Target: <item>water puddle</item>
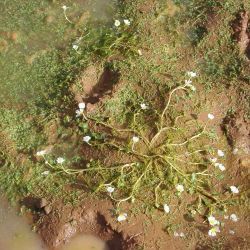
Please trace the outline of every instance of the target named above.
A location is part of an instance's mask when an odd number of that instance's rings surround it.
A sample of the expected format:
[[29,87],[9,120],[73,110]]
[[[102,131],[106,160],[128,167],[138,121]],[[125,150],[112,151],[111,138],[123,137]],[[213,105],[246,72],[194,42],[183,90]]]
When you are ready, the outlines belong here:
[[[26,219],[20,216],[19,216],[13,208],[10,208],[6,201],[0,198],[0,250],[49,250],[44,245],[39,237],[36,233],[31,231],[31,228]],[[64,246],[55,250],[109,250],[105,242],[94,236],[90,235],[79,235],[72,239],[69,243]]]
[[69,243],[67,244],[62,248],[59,250],[108,250],[108,248],[104,242],[98,238],[91,235],[80,235],[75,238]]
[[39,238],[35,233],[31,231],[30,227],[25,219],[18,216],[16,212],[8,206],[6,202],[0,199],[0,249],[3,250],[44,250],[46,249]]
[[[89,17],[100,22],[112,19],[115,4],[114,0],[74,0],[57,1],[39,0],[35,1],[25,0],[2,1],[0,3],[0,66],[0,100],[9,98],[8,107],[15,106],[32,98],[38,94],[37,91],[43,83],[44,76],[42,72],[48,70],[44,74],[52,73],[51,77],[55,76],[55,69],[58,69],[60,65],[57,59],[62,55],[62,51],[73,51],[72,47],[72,43],[77,40],[87,26],[87,22]],[[66,11],[62,8],[65,4]],[[49,63],[52,67],[47,67]]]

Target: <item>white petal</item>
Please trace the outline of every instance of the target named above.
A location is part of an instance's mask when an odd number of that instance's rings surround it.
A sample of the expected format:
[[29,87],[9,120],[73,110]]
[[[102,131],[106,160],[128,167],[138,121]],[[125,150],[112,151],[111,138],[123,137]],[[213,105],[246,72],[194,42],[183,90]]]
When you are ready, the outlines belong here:
[[215,117],[213,114],[209,113],[208,115],[208,119],[213,120]]
[[217,152],[218,156],[223,157],[224,156],[224,152],[223,151],[219,149]]
[[44,175],[47,175],[51,172],[49,171],[45,171],[40,174]]
[[87,105],[83,102],[81,103],[79,103],[78,106],[80,110],[84,110],[86,106]]
[[185,237],[185,235],[182,231],[179,235],[181,237]]
[[231,214],[230,216],[230,220],[234,221],[232,222],[237,222],[238,220],[238,218],[236,214]]
[[132,23],[127,19],[124,19],[124,24],[128,26]]
[[78,50],[79,46],[75,44],[72,46],[74,50]]
[[144,103],[142,103],[141,105],[140,103],[141,109],[145,110],[149,107]]
[[220,163],[219,168],[221,171],[225,171],[226,169],[224,165],[222,163],[221,165]]
[[139,137],[135,136],[134,136],[133,135],[132,140],[134,143],[140,142],[138,141],[140,140]]
[[186,73],[188,74],[187,75],[191,77],[196,77],[198,75],[194,72],[190,71]]
[[220,232],[220,230],[218,226],[212,228],[208,231],[208,235],[214,237],[215,237],[218,232]]
[[238,153],[239,149],[237,148],[236,147],[233,151],[233,154],[236,155]]
[[120,22],[119,20],[115,20],[114,26],[115,25],[117,27],[119,27],[121,23]]
[[169,213],[170,211],[170,207],[166,204],[164,204],[164,209],[165,213]]
[[80,109],[76,110],[76,117],[80,117],[82,114],[82,110],[78,110]]
[[184,190],[184,186],[181,184],[177,184],[176,186],[176,190],[179,192],[183,192]]
[[58,164],[62,164],[65,160],[64,158],[60,157],[58,157],[56,161],[57,161]]
[[185,84],[188,85],[189,85],[193,82],[190,80],[185,80]]
[[214,216],[210,215],[208,218],[209,224],[212,226],[219,225],[219,221],[217,220],[216,219]]
[[114,192],[115,188],[111,186],[110,186],[108,187],[107,188],[107,192],[111,193]]
[[42,156],[48,153],[47,150],[42,150],[40,151],[39,151],[35,154],[38,156]]
[[117,218],[117,219],[119,222],[123,221],[127,219],[127,213],[124,213],[120,214]]
[[217,162],[217,158],[211,158],[209,159],[212,163],[216,163]]
[[214,232],[211,228],[208,232],[208,235],[214,237],[216,236],[216,232]]
[[189,86],[192,91],[196,91],[196,87],[193,85],[191,85]]
[[84,142],[89,143],[89,142],[91,139],[91,137],[89,136],[84,136],[83,139]]
[[239,189],[235,186],[230,186],[230,189],[232,193],[238,194],[239,193]]

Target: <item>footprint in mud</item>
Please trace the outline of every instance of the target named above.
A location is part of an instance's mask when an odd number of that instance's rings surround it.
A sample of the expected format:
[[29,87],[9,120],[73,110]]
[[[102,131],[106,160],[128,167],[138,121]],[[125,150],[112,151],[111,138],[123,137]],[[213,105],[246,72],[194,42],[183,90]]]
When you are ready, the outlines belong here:
[[95,104],[101,100],[105,95],[107,95],[111,94],[115,84],[118,82],[119,78],[119,77],[118,73],[114,72],[111,70],[107,68],[106,68],[101,75],[97,83],[90,91],[88,95],[84,100],[87,103]]
[[[104,215],[97,210],[94,209],[95,206],[91,206],[85,207],[86,206],[74,207],[70,205],[64,206],[60,204],[54,206],[54,208],[50,214],[46,215],[41,214],[37,226],[40,235],[48,247],[58,250],[89,250],[94,248],[87,248],[88,247],[94,246],[99,250],[130,250],[134,249],[136,242],[133,240],[128,240],[124,236],[123,232],[118,232],[109,224]],[[78,245],[83,245],[82,242],[86,242],[86,249],[79,248]]]
[[98,69],[95,66],[91,65],[85,69],[80,78],[80,82],[82,89],[83,90],[79,92],[76,88],[73,87],[72,92],[73,92],[75,96],[75,100],[78,102],[85,101],[88,105],[88,111],[90,111],[94,110],[97,104],[102,101],[106,96],[110,96],[113,92],[115,87],[119,81],[119,73],[112,70],[108,68],[104,68],[100,74]]

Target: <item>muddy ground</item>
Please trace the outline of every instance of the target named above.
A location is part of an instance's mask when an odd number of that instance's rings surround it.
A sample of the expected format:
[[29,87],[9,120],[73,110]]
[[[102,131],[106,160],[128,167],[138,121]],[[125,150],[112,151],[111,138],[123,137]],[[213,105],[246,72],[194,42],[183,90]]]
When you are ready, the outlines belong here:
[[[70,205],[64,205],[59,202],[51,203],[48,212],[46,206],[41,210],[38,216],[34,216],[38,232],[46,243],[52,249],[68,241],[75,235],[79,233],[85,233],[95,235],[106,241],[111,250],[154,249],[167,249],[171,250],[182,249],[214,249],[218,247],[221,249],[249,249],[250,240],[249,231],[248,210],[242,206],[236,210],[232,207],[228,212],[228,214],[236,212],[240,220],[236,223],[222,217],[220,220],[224,225],[221,233],[217,239],[208,239],[207,232],[209,228],[206,224],[203,217],[199,216],[190,219],[185,213],[185,209],[181,208],[174,211],[175,223],[180,223],[179,231],[184,233],[185,237],[176,237],[167,233],[161,223],[162,213],[158,211],[154,211],[153,215],[141,214],[135,215],[122,223],[117,223],[112,202],[108,200],[95,200],[91,198],[85,198],[77,207]],[[249,155],[250,145],[250,124],[244,116],[244,111],[239,106],[239,112],[235,115],[225,116],[226,108],[230,101],[228,98],[232,93],[229,89],[226,94],[223,92],[215,95],[213,94],[206,96],[206,101],[212,103],[216,117],[215,121],[211,125],[221,136],[226,135],[228,142],[227,167],[230,174],[223,182],[226,183],[242,186],[246,189],[249,187],[249,179],[250,159]],[[199,119],[204,119],[205,114],[199,114]],[[131,205],[127,204],[124,209],[128,209]],[[223,103],[219,103],[215,100],[223,100]]]

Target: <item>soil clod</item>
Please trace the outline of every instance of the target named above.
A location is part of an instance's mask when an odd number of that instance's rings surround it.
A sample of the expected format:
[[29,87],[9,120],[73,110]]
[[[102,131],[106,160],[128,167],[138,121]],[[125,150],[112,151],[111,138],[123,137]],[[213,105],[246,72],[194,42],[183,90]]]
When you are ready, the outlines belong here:
[[130,250],[135,249],[136,242],[132,239],[133,240],[127,240],[123,234],[123,232],[119,232],[114,229],[108,222],[104,214],[99,211],[95,209],[96,206],[92,204],[88,204],[88,206],[83,205],[76,207],[71,206],[73,205],[64,205],[59,203],[53,205],[48,215],[41,215],[38,221],[38,231],[44,241],[49,248],[53,249],[68,242],[74,236],[81,233],[83,234],[94,235],[98,237],[106,242],[109,249],[116,250]]
[[243,11],[239,13],[238,13],[235,20],[232,22],[232,26],[234,33],[233,37],[238,43],[240,51],[242,54],[246,54],[249,60],[250,58],[250,41],[249,22],[249,14],[247,11]]
[[223,127],[226,133],[229,143],[229,144],[235,148],[239,149],[239,152],[243,152],[245,154],[249,154],[250,152],[250,122],[245,115],[243,110],[240,110],[228,116],[224,119],[224,122]]

